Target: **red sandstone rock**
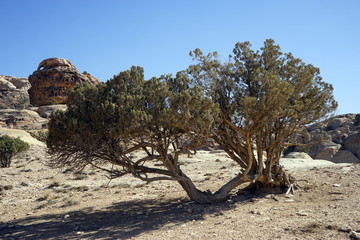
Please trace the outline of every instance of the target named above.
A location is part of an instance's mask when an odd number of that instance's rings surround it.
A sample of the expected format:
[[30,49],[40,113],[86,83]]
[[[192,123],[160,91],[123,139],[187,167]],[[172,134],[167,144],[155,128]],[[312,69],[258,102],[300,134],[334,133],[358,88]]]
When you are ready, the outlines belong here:
[[29,76],[29,81],[32,87],[28,90],[30,97],[30,103],[36,106],[40,106],[54,104],[58,104],[65,103],[67,98],[67,94],[70,89],[77,85],[87,82],[93,84],[101,83],[98,79],[87,73],[80,74],[76,68],[69,60],[57,58],[50,58],[44,60],[39,64],[38,69]]

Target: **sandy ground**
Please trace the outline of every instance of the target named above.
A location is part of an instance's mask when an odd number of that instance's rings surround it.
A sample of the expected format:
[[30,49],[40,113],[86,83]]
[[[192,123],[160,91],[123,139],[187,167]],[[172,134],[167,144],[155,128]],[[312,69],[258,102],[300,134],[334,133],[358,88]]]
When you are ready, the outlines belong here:
[[[46,164],[47,157],[43,145],[32,145],[30,150],[14,159],[10,168],[0,169],[0,183],[2,190],[0,194],[0,239],[178,239],[350,239],[350,230],[360,230],[360,165],[346,165],[332,164],[326,161],[286,159],[281,161],[298,181],[299,188],[295,190],[295,195],[290,195],[271,193],[233,193],[228,201],[218,204],[197,204],[190,201],[178,183],[165,181],[146,184],[130,177],[126,177],[109,181],[103,173],[88,168],[81,173],[75,173],[69,169],[50,169]],[[213,191],[232,178],[239,169],[222,151],[208,152],[200,151],[196,156],[182,158],[182,170],[191,177],[200,189]]]

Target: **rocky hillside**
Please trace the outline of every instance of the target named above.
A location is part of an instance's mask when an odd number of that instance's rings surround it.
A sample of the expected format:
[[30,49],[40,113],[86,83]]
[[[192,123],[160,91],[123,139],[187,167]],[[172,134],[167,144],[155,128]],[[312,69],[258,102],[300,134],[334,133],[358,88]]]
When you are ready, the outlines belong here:
[[308,133],[301,137],[309,140],[304,140],[304,144],[310,144],[307,146],[297,147],[289,149],[288,152],[295,151],[306,152],[314,159],[322,159],[331,161],[337,163],[360,163],[360,114],[345,114],[332,117],[326,121],[314,124],[307,129]]
[[16,77],[0,75],[0,109],[23,109],[29,107],[30,104],[28,90],[31,86],[28,80],[29,79]]
[[9,76],[0,75],[0,128],[34,130],[45,129],[49,118],[56,110],[66,110],[66,104],[67,92],[75,86],[87,82],[93,84],[101,83],[98,79],[87,73],[80,74],[76,68],[69,60],[57,58],[51,58],[43,60],[39,65],[38,69],[29,76],[29,79]]

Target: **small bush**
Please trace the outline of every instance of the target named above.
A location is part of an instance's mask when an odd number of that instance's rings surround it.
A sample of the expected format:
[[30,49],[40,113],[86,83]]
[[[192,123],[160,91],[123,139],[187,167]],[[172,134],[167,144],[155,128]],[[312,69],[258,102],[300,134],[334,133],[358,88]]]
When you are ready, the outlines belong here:
[[36,201],[40,201],[39,202],[47,200],[50,196],[50,194],[49,193],[45,193],[42,197],[37,198]]
[[61,184],[55,181],[54,182],[50,184],[47,188],[48,188],[51,189],[49,188],[59,187],[60,185]]
[[25,187],[29,186],[29,184],[25,182],[21,182],[20,185]]
[[79,201],[74,200],[70,199],[64,199],[65,201],[64,205],[60,206],[63,207],[67,207],[74,206],[79,204]]
[[13,188],[13,186],[11,185],[0,185],[0,193],[4,191],[5,190],[12,190]]
[[83,180],[88,178],[87,174],[83,172],[79,172],[75,174],[75,176],[74,180]]
[[300,229],[302,232],[307,233],[314,233],[318,231],[322,226],[319,224],[315,222],[311,222],[313,223],[308,223],[308,224],[301,228]]
[[81,192],[88,191],[90,188],[87,186],[81,186],[73,188],[73,190],[80,191]]
[[0,166],[1,168],[10,167],[11,161],[11,160],[17,153],[28,150],[29,148],[29,144],[23,141],[19,138],[14,138],[7,135],[2,135],[4,136],[0,136]]

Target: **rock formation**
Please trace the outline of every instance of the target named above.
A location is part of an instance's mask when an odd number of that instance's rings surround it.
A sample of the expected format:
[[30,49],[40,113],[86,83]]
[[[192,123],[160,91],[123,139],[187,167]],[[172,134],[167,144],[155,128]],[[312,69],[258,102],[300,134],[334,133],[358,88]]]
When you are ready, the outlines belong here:
[[59,110],[62,111],[66,111],[67,107],[65,104],[59,104],[57,105],[51,105],[41,106],[37,108],[37,113],[43,118],[50,118],[52,114]]
[[40,129],[45,128],[48,121],[48,120],[41,117],[40,116],[37,112],[30,110],[5,109],[1,109],[0,112],[0,128],[4,127],[5,128],[26,129]]
[[98,79],[87,73],[80,74],[76,68],[69,60],[57,58],[50,58],[42,61],[39,65],[36,71],[35,71],[29,76],[29,80],[31,87],[29,90],[30,99],[30,103],[36,106],[40,106],[54,104],[58,104],[65,103],[67,98],[67,93],[70,89],[79,84],[86,82],[93,84],[101,83]]
[[[360,163],[360,114],[345,114],[343,115],[335,116],[329,119],[328,121],[314,124],[308,127],[308,136],[303,137],[303,139],[311,139],[311,141],[317,143],[313,144],[309,141],[304,141],[303,144],[310,144],[310,146],[306,148],[302,147],[297,147],[288,151],[306,151],[313,159],[320,159],[329,160],[336,163]],[[322,141],[316,142],[321,139]]]
[[23,109],[29,106],[30,103],[29,98],[28,90],[30,87],[29,81],[25,78],[21,78],[9,76],[0,75],[0,109]]

